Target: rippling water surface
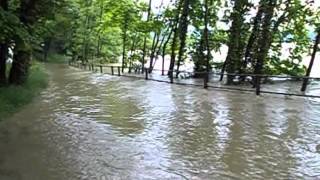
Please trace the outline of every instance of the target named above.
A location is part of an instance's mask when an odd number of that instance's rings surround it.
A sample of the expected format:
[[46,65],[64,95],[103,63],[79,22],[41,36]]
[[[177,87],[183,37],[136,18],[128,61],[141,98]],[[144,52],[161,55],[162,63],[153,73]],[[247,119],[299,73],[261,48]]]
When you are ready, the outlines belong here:
[[201,89],[155,82],[81,72],[81,71],[61,65],[47,65],[51,75],[50,86],[34,102],[12,117],[0,124],[0,180],[83,180],[134,179],[245,179],[320,179],[320,102],[314,99],[292,98],[266,95],[260,98],[250,94]]

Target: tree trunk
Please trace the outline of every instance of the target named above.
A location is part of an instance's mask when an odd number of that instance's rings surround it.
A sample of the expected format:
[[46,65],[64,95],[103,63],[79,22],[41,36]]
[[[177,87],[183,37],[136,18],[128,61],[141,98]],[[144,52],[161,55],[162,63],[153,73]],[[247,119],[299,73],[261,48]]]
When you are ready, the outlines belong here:
[[[147,36],[145,35],[143,48],[142,57],[142,73],[144,73],[145,58],[146,54],[147,42]],[[147,18],[147,22],[149,22],[151,14],[152,4],[152,0],[149,0],[149,4]]]
[[[9,82],[10,84],[19,85],[20,85],[25,83],[28,77],[28,73],[30,65],[31,59],[31,52],[22,50],[18,50],[14,55],[12,66],[10,73]],[[16,47],[19,47],[19,45],[16,45]]]
[[[16,37],[15,42],[15,54],[14,54],[12,66],[10,71],[9,82],[10,84],[19,85],[24,84],[26,81],[28,77],[28,73],[31,61],[32,49],[29,44],[30,43],[18,37]],[[28,27],[37,21],[37,11],[35,11],[36,0],[22,0],[21,2],[20,15],[20,21],[27,27]],[[29,28],[29,34],[31,32]]]
[[162,75],[164,75],[164,67],[165,61],[166,49],[169,42],[171,38],[173,31],[172,27],[166,41],[164,43],[162,49]]
[[48,55],[50,50],[52,41],[51,38],[49,38],[45,40],[43,50],[43,55],[44,55],[43,59],[44,57],[43,61],[45,61],[46,63]]
[[160,39],[160,33],[158,34],[156,33],[154,37],[153,42],[151,53],[150,58],[149,73],[152,73],[154,65],[154,59],[157,55],[157,49]]
[[[8,54],[8,45],[6,41],[6,39],[4,42],[0,44],[0,86],[5,85],[7,83],[6,70],[6,62]],[[1,4],[0,4],[2,9],[6,11],[8,10],[8,1],[6,0],[1,0]]]
[[180,66],[182,61],[183,61],[183,57],[185,52],[186,40],[188,31],[189,19],[188,21],[190,1],[188,0],[184,0],[184,4],[181,17],[179,31],[180,29],[180,47],[178,57],[177,67],[177,71],[176,75],[178,78]]
[[172,30],[173,28],[173,38],[171,46],[171,56],[169,69],[168,74],[169,77],[172,77],[173,75],[174,68],[175,64],[176,56],[176,50],[178,34],[178,29],[180,17],[180,11],[182,6],[183,0],[179,0],[178,5],[178,6],[175,19],[173,25]]
[[242,64],[239,68],[240,75],[243,71],[245,70],[242,70],[246,68],[248,63],[252,62],[252,56],[254,45],[259,34],[259,28],[261,23],[261,19],[263,14],[261,7],[260,7],[256,16],[254,20],[253,27],[252,31],[247,44],[245,53],[244,58],[244,60]]
[[138,42],[138,40],[137,33],[136,33],[133,38],[131,47],[130,52],[131,50],[131,55],[129,61],[129,73],[133,72],[131,70],[133,66],[133,59],[134,61],[133,56],[133,52],[135,51],[136,45]]
[[125,16],[125,19],[123,33],[123,43],[122,58],[122,73],[124,72],[126,57],[126,47],[127,37],[128,21],[127,17],[129,16]]
[[[101,38],[100,31],[101,30],[97,31],[98,40],[97,41],[97,45],[96,52],[97,50],[96,55],[98,57],[100,57],[101,51]],[[100,10],[99,19],[99,23],[103,22],[102,21],[103,12],[104,8],[104,1],[101,1],[100,4]]]
[[3,43],[4,44],[0,44],[0,86],[5,85],[7,83],[6,72],[6,63],[8,52],[8,48],[7,44]]
[[[244,15],[247,11],[246,7],[248,3],[248,0],[236,0],[235,3],[234,10],[231,17],[232,21],[232,23],[229,36],[229,44],[228,42],[229,49],[227,57],[225,61],[221,72],[220,81],[222,81],[226,70],[229,73],[235,73],[239,66],[243,56],[244,47],[244,43],[241,35],[243,30],[244,22],[245,20]],[[228,75],[227,81],[227,85],[233,83],[234,76],[232,75]]]
[[[92,18],[89,13],[89,9],[86,10],[85,24],[85,28],[86,28],[83,35],[84,36],[83,41],[83,58],[82,63],[88,63],[89,59],[88,61],[89,51],[89,47],[88,36],[90,35],[91,31],[91,18]],[[86,1],[87,3],[87,7],[91,7],[92,5],[92,0]]]
[[[319,28],[317,37],[316,38],[316,39],[313,50],[312,57],[311,55],[311,60],[306,73],[306,77],[309,77],[311,73],[313,66],[317,51],[318,51],[318,47],[320,42],[320,28]],[[306,78],[303,80],[303,84],[301,90],[303,92],[305,92],[307,88],[307,86],[309,79]]]
[[[173,76],[173,73],[175,64],[176,52],[175,53],[176,49],[178,34],[178,28],[176,27],[174,27],[174,34],[171,46],[171,56],[169,68],[169,72],[168,73],[169,77]],[[175,26],[177,26],[176,24]]]
[[[205,25],[204,32],[204,37],[206,52],[205,56],[206,60],[206,72],[205,77],[206,83],[209,81],[209,72],[211,68],[210,65],[210,52],[209,35],[209,27],[208,29],[209,23],[210,12],[209,5],[209,0],[205,0],[205,8],[204,21]],[[210,1],[210,5],[212,4],[212,0]],[[205,83],[205,88],[207,88],[207,83],[206,85]]]
[[[268,54],[272,41],[272,33],[271,28],[272,24],[272,20],[274,13],[276,4],[276,0],[268,0],[268,1],[265,8],[264,17],[262,20],[262,25],[261,34],[259,38],[257,46],[258,49],[255,69],[254,74],[260,75],[262,72],[265,60]],[[261,78],[260,77],[256,77],[255,79],[254,77],[255,86],[261,84],[258,82]]]

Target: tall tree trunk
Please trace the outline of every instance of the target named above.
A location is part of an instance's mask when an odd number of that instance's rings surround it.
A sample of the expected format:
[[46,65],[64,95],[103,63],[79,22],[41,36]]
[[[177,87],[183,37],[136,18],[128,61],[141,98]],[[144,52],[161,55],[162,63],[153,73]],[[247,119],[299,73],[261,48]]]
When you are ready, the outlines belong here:
[[257,37],[258,38],[261,21],[263,13],[262,9],[260,7],[256,16],[254,19],[253,28],[247,44],[246,49],[244,56],[244,60],[240,67],[239,68],[239,73],[241,74],[247,66],[252,60],[252,56],[254,45],[256,41]]
[[[222,68],[221,74],[220,81],[222,81],[226,70],[229,73],[235,73],[239,66],[243,56],[244,47],[244,43],[241,34],[242,34],[245,18],[244,20],[244,15],[247,11],[246,7],[248,4],[248,0],[235,0],[234,10],[231,17],[232,21],[232,23],[229,36],[229,42],[228,44],[229,48],[227,57]],[[227,85],[233,83],[234,76],[232,75],[228,75],[227,81]]]
[[[318,48],[320,41],[320,28],[319,28],[317,37],[316,38],[315,44],[314,45],[313,52],[311,58],[311,60],[306,73],[306,77],[309,77],[311,73],[313,66],[317,51],[319,50],[319,46]],[[307,86],[309,79],[305,79],[304,78],[303,83],[301,90],[303,92],[305,92],[307,88]]]
[[[178,29],[177,27],[173,27],[174,29],[174,34],[171,46],[171,56],[169,68],[168,74],[170,78],[171,76],[172,78],[174,69],[175,64],[176,54],[176,49],[178,34]],[[177,26],[176,24],[175,26]]]
[[[144,68],[145,62],[146,53],[147,45],[147,36],[145,33],[144,42],[142,56],[142,73],[144,73],[144,70],[145,66]],[[152,4],[152,0],[149,0],[149,4],[147,18],[147,22],[149,22],[151,14]]]
[[164,66],[165,62],[166,50],[168,44],[171,38],[173,32],[173,28],[172,27],[166,41],[164,43],[162,49],[162,75],[164,75]]
[[[96,52],[97,50],[96,55],[98,57],[100,57],[101,51],[101,38],[100,31],[101,30],[97,31],[98,40],[97,41],[97,47]],[[103,12],[104,8],[104,1],[101,1],[100,6],[99,22],[100,24],[102,21]]]
[[180,13],[184,0],[178,0],[178,6],[172,29],[173,29],[173,37],[171,47],[171,56],[169,69],[168,74],[169,77],[172,77],[173,75],[174,68],[175,64],[176,56],[176,51],[177,41],[179,34],[178,29],[180,17]]
[[44,58],[43,56],[43,61],[45,61],[46,63],[48,56],[49,52],[51,48],[52,39],[51,38],[47,38],[46,40],[45,38],[43,49],[43,54]]
[[[83,41],[83,58],[82,62],[84,63],[88,63],[89,49],[88,37],[91,31],[91,17],[89,13],[89,9],[86,10],[85,25],[85,30],[83,36],[84,36]],[[87,3],[87,7],[91,7],[92,5],[92,0],[86,1]]]
[[[265,8],[264,17],[262,20],[261,32],[260,37],[259,37],[257,46],[258,49],[256,62],[257,62],[255,67],[254,74],[258,74],[258,75],[262,74],[262,72],[265,60],[268,54],[272,41],[272,24],[272,20],[277,2],[277,0],[268,0],[264,8]],[[254,78],[255,80],[255,85],[259,85],[260,77],[256,78]]]
[[1,45],[0,43],[0,86],[5,85],[7,83],[6,72],[6,63],[8,52],[8,47],[6,43],[2,43]]
[[131,73],[131,69],[133,66],[133,59],[134,61],[133,56],[133,52],[134,52],[136,48],[136,44],[138,43],[138,39],[137,35],[138,37],[137,33],[136,33],[133,38],[131,47],[130,52],[131,50],[131,55],[129,61],[129,73]]
[[[9,81],[10,84],[19,85],[25,83],[27,79],[30,65],[31,61],[32,49],[29,44],[29,43],[22,39],[18,37],[16,37],[15,42],[15,53],[13,59],[12,67],[10,72]],[[36,0],[21,0],[20,15],[20,21],[27,27],[28,27],[34,24],[37,20],[37,11],[35,10]],[[29,32],[31,35],[31,32],[29,28]]]
[[128,18],[126,17],[128,17],[126,14],[125,19],[123,33],[123,43],[122,58],[122,74],[124,71],[124,69],[126,65],[125,62],[126,64],[125,60],[126,62],[126,48],[127,38],[128,22]]
[[184,0],[184,4],[183,6],[180,25],[179,30],[180,28],[180,47],[178,57],[177,67],[177,71],[176,75],[178,78],[180,66],[182,61],[183,61],[183,57],[185,53],[186,41],[188,30],[189,20],[188,20],[190,4],[190,0]]
[[[211,68],[210,65],[210,52],[209,35],[209,27],[208,29],[209,23],[210,12],[209,5],[209,0],[205,0],[205,8],[204,21],[205,25],[204,32],[204,36],[206,52],[205,56],[206,60],[206,75],[205,73],[206,82],[210,81],[209,80],[209,72]],[[212,4],[212,0],[210,1],[210,5]]]
[[[12,68],[11,68],[9,80],[10,84],[20,85],[26,82],[28,75],[31,59],[31,52],[29,51],[22,50],[18,50],[14,55],[13,59]],[[16,44],[16,47],[20,47],[21,46],[20,44]]]
[[152,73],[154,64],[154,59],[157,55],[157,48],[160,41],[160,33],[156,33],[153,40],[152,50],[151,51],[150,58],[149,73]]
[[[7,83],[6,70],[6,62],[8,54],[8,45],[6,41],[6,40],[0,44],[0,86],[5,85]],[[1,0],[1,4],[0,5],[3,10],[7,11],[8,9],[8,1],[6,0]]]
[[[257,50],[256,47],[258,47],[257,44],[257,38],[259,37],[261,22],[265,9],[265,5],[266,1],[264,0],[265,1],[261,1],[259,9],[257,14],[254,20],[253,27],[252,31],[247,44],[245,53],[244,58],[245,56],[244,60],[239,69],[240,74],[244,72],[248,64],[251,63],[254,65],[254,62],[251,61],[255,58],[253,56]],[[273,39],[273,35],[279,32],[279,27],[283,22],[289,18],[290,18],[290,7],[292,0],[287,0],[285,4],[286,4],[286,8],[283,13],[274,24],[272,30],[272,38],[270,42],[269,40],[269,44],[268,49],[270,49]]]

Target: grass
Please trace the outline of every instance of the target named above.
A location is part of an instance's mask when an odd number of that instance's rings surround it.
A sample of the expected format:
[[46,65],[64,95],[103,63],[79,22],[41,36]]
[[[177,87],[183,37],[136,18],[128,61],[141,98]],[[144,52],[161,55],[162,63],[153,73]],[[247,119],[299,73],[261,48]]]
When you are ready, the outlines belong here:
[[20,86],[15,86],[1,87],[0,90],[0,121],[4,120],[6,118],[19,110],[20,108],[29,103],[37,96],[38,96],[41,91],[42,90],[47,87],[48,81],[48,76],[44,69],[43,64],[41,64],[37,62],[33,62],[31,67],[30,70],[30,74],[28,80],[24,85]]
[[61,62],[61,64],[66,63],[68,63],[68,57],[64,55],[55,53],[50,53],[48,54],[47,63],[56,63],[60,64]]

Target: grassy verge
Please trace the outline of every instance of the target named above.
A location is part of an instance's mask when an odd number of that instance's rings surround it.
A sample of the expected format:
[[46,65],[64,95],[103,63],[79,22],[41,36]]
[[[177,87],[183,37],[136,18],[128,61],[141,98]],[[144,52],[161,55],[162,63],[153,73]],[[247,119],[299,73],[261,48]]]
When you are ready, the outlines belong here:
[[44,69],[43,64],[38,63],[34,62],[30,70],[30,74],[27,83],[21,86],[14,86],[4,87],[0,88],[0,121],[12,114],[16,112],[23,106],[31,102],[35,96],[36,97],[41,91],[41,90],[47,87],[48,77]]

